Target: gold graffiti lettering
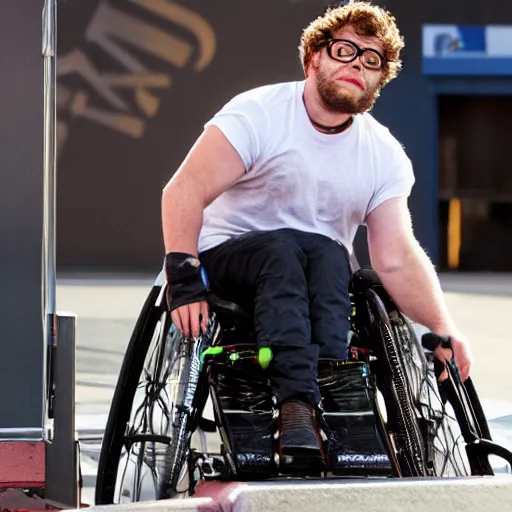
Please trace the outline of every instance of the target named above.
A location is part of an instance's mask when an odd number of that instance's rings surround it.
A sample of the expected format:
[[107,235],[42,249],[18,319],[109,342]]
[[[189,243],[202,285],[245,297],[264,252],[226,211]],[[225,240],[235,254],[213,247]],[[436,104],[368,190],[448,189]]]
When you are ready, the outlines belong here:
[[145,87],[160,88],[169,88],[172,83],[172,77],[166,74],[120,74],[108,73],[100,74],[83,52],[78,49],[59,59],[58,72],[59,76],[75,73],[79,74],[92,86],[101,97],[115,108],[125,112],[130,109],[126,103],[114,89],[115,87],[134,88],[137,102],[142,111],[149,117],[153,117],[158,109],[159,101],[147,91]]
[[119,40],[162,59],[171,64],[182,67],[187,63],[192,54],[193,47],[182,40],[160,29],[127,14],[113,7],[106,2],[101,2],[86,32],[86,36],[89,41],[99,45],[108,53],[120,62],[128,69],[134,73],[140,73],[147,72],[146,68],[132,55],[114,40]]
[[[100,47],[112,58],[126,68],[126,73],[100,72],[86,54],[78,48],[58,58],[57,73],[59,78],[73,74],[79,74],[110,108],[100,108],[95,100],[93,105],[89,94],[81,89],[73,93],[59,82],[58,107],[63,116],[65,110],[70,111],[73,117],[84,118],[135,138],[141,138],[145,129],[145,119],[133,112],[126,97],[120,95],[120,89],[132,89],[135,105],[146,118],[155,117],[161,102],[153,93],[152,89],[169,89],[172,85],[172,76],[168,73],[151,73],[148,69],[130,49],[137,49],[179,68],[185,67],[194,55],[198,55],[193,67],[198,72],[204,70],[213,60],[216,49],[216,40],[214,32],[206,20],[198,14],[170,0],[130,0],[136,4],[157,16],[189,30],[197,40],[198,52],[194,52],[194,42],[190,43],[115,7],[106,0],[100,1],[86,30],[86,41]],[[60,152],[68,136],[69,125],[59,118],[58,125],[58,146]]]
[[105,111],[88,105],[88,95],[81,91],[76,94],[70,108],[72,115],[90,120],[114,130],[135,138],[140,138],[144,132],[145,124],[143,120],[135,116],[114,112]]
[[130,0],[133,2],[152,11],[160,16],[184,27],[193,33],[197,38],[199,45],[199,57],[195,65],[196,71],[201,71],[209,65],[213,59],[216,48],[216,40],[214,31],[208,22],[199,14],[169,0]]

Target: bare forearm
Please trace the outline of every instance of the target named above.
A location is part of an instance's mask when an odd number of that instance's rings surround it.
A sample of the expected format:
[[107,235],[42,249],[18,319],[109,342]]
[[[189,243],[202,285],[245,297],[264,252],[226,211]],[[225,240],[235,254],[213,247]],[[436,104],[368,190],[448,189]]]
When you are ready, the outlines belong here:
[[[448,311],[440,284],[434,268],[428,257],[414,237],[411,219],[406,197],[402,196],[385,201],[371,212],[367,219],[368,237],[372,266],[378,274],[384,286],[402,312],[414,321],[424,325],[434,333],[450,337],[455,360],[464,381],[469,375],[471,364],[471,351],[468,341],[455,325]],[[452,351],[439,348],[436,352],[436,357],[442,362],[448,360],[452,355]]]
[[385,288],[395,301],[403,313],[413,320],[440,334],[452,332],[456,327],[449,313],[437,275],[431,262],[419,244],[415,243],[401,263],[391,268],[376,269],[378,274],[382,281]]
[[166,253],[171,252],[184,252],[198,256],[198,240],[200,231],[202,226],[204,205],[200,195],[190,182],[176,182],[168,185],[164,190],[162,197],[162,224],[165,249]]

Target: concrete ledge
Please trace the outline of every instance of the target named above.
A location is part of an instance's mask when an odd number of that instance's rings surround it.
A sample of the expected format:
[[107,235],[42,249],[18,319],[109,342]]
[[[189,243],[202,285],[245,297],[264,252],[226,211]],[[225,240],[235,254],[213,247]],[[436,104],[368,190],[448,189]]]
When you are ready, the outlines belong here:
[[512,511],[512,478],[508,476],[493,477],[476,477],[460,479],[346,480],[318,481],[290,481],[258,483],[231,483],[207,482],[199,485],[194,498],[189,499],[91,507],[90,512],[126,512],[137,511],[160,512],[188,511],[211,512],[340,512],[408,512],[501,512]]
[[288,512],[308,512],[312,511],[329,512],[382,512],[402,512],[406,511],[423,512],[449,512],[453,511],[474,512],[497,512],[512,511],[512,479],[508,477],[488,477],[484,478],[429,480],[401,480],[322,482],[301,483],[293,482],[273,483],[265,485],[249,484],[234,491],[222,505],[221,512],[267,512],[271,511]]

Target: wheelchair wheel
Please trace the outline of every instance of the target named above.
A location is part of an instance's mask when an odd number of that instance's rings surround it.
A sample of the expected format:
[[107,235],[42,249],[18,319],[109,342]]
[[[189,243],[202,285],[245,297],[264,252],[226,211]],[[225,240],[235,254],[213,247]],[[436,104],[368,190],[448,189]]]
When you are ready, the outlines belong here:
[[389,311],[390,320],[393,332],[401,351],[407,380],[422,435],[424,449],[427,468],[431,476],[440,477],[458,477],[471,475],[471,467],[464,449],[465,444],[460,427],[450,403],[442,398],[434,369],[433,353],[428,357],[409,320],[397,308]]
[[405,477],[429,476],[429,472],[427,467],[423,440],[414,405],[413,392],[405,370],[405,359],[402,347],[395,334],[384,303],[376,292],[370,288],[367,292],[367,302],[377,334],[382,341],[382,346],[378,348],[378,355],[380,359],[380,366],[377,379],[379,387],[384,397],[387,413],[387,427],[392,436],[395,447],[401,475]]
[[472,474],[470,463],[464,449],[464,441],[459,424],[449,403],[441,397],[434,369],[433,358],[428,358],[409,321],[388,297],[381,298],[374,290],[370,290],[370,305],[384,342],[384,352],[391,380],[384,383],[386,401],[386,405],[390,410],[388,417],[392,418],[389,426],[394,432],[397,448],[397,455],[403,476],[421,476],[452,477],[467,476]]
[[[192,483],[187,460],[194,410],[188,409],[189,415],[185,418],[176,413],[179,409],[183,410],[185,405],[195,406],[195,397],[187,395],[188,403],[176,402],[177,397],[182,396],[177,389],[189,389],[182,384],[190,382],[198,384],[199,372],[192,376],[192,365],[183,364],[184,347],[191,345],[172,324],[170,317],[161,301],[162,287],[154,285],[140,314],[127,349],[114,395],[104,435],[98,467],[95,498],[96,504],[107,504],[160,499],[163,488],[170,497],[170,485],[174,490],[171,497],[186,496]],[[170,448],[178,455],[172,460],[168,459]]]
[[[512,464],[512,452],[492,441],[486,417],[471,378],[462,383],[454,360],[448,361],[444,365],[435,359],[433,351],[442,343],[449,349],[449,340],[432,333],[425,333],[420,342],[411,324],[387,293],[375,272],[365,269],[355,272],[352,283],[352,294],[353,306],[352,323],[356,352],[359,347],[375,357],[370,362],[376,386],[384,397],[384,407],[386,414],[381,414],[384,431],[389,435],[398,464],[396,468],[397,476],[462,477],[472,475],[494,475],[489,459],[491,455],[505,460],[508,464]],[[445,368],[448,369],[448,379],[441,383],[437,380]]]
[[118,477],[117,472],[120,465],[121,452],[126,449],[125,434],[130,420],[130,416],[133,400],[139,383],[139,379],[154,331],[162,312],[155,306],[161,290],[160,286],[154,286],[151,290],[141,311],[130,340],[120,371],[104,433],[99,461],[95,491],[95,504],[113,504]]

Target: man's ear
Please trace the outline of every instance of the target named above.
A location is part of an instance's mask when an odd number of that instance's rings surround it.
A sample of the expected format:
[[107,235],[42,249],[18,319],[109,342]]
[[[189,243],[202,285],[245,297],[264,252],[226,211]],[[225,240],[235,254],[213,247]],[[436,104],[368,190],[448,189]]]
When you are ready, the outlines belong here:
[[316,70],[317,69],[319,68],[320,62],[320,52],[315,52],[313,54],[306,70],[306,76],[309,76],[312,69]]

